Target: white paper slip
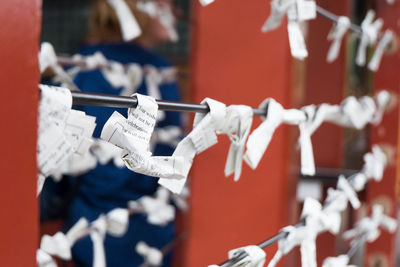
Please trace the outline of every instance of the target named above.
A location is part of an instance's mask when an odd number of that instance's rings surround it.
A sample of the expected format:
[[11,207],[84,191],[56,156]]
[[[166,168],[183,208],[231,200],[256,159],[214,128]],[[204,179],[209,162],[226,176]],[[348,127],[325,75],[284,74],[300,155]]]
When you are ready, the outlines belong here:
[[308,56],[308,54],[303,35],[298,22],[290,20],[288,23],[287,27],[289,36],[289,42],[292,56],[297,59],[302,60]]
[[125,41],[131,41],[131,40],[136,38],[141,35],[142,32],[139,25],[130,8],[125,1],[126,0],[107,0],[107,1],[114,10],[117,15],[117,17],[119,21],[123,39]]
[[185,178],[180,180],[176,179],[167,179],[167,177],[161,176],[158,182],[161,185],[165,187],[174,193],[180,194],[184,187],[188,173],[192,165],[193,160],[196,154],[198,154],[217,143],[216,131],[225,119],[226,113],[226,107],[223,103],[207,98],[202,101],[202,103],[207,103],[210,109],[210,112],[206,114],[197,113],[194,120],[193,129],[178,145],[172,156],[179,156],[183,158],[184,162],[182,166]]

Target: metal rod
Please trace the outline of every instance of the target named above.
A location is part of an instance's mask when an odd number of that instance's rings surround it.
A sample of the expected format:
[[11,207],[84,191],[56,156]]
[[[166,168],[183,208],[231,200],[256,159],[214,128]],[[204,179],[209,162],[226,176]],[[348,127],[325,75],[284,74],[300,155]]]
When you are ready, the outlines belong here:
[[[319,6],[317,6],[317,13],[322,16],[336,23],[338,22],[339,16],[338,16],[323,8]],[[351,22],[350,29],[358,34],[362,34],[362,30],[361,27],[352,23]]]
[[[263,249],[264,249],[272,245],[277,242],[281,239],[286,238],[288,233],[283,231],[282,231],[277,234],[271,237],[259,244],[257,246]],[[237,256],[224,262],[219,265],[221,267],[228,267],[237,262],[243,259],[247,256],[247,252],[242,252]],[[363,243],[365,238],[365,234],[364,236],[360,238],[357,242],[350,250],[347,255],[350,257],[352,257],[358,249]],[[305,226],[305,220],[304,218],[298,222],[294,227],[299,228],[297,227]],[[350,180],[350,181],[354,179],[357,173],[351,175],[351,176],[346,179]]]
[[[110,107],[121,108],[135,108],[137,105],[137,99],[134,97],[119,96],[107,94],[103,94],[82,92],[71,92],[73,100],[73,105],[89,105]],[[170,111],[187,112],[205,113],[209,112],[209,107],[204,104],[198,104],[184,103],[161,100],[156,100],[157,103],[160,110]],[[266,115],[266,111],[262,109],[253,109],[253,114],[257,116],[262,116]]]
[[350,249],[347,254],[347,255],[349,259],[353,257],[356,253],[365,243],[367,235],[365,234],[363,234],[354,244]]

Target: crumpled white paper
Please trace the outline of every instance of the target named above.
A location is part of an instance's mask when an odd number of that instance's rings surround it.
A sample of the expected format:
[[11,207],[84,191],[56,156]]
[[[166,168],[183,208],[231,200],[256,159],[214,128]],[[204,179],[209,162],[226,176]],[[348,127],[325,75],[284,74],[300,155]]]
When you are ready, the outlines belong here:
[[242,163],[245,146],[247,138],[250,132],[251,127],[253,118],[253,113],[252,108],[247,106],[241,105],[230,105],[226,110],[226,116],[222,125],[219,127],[218,132],[219,134],[223,133],[228,135],[231,141],[231,145],[229,150],[227,159],[225,167],[225,176],[228,176],[234,173],[234,181],[238,181],[240,177],[242,168]]
[[325,259],[322,265],[322,267],[357,267],[354,265],[349,265],[350,260],[348,256],[346,255],[340,255],[336,257],[329,257]]
[[364,189],[367,182],[371,179],[373,179],[378,182],[382,180],[383,174],[388,160],[385,154],[382,150],[377,144],[372,147],[372,151],[364,155],[364,164],[363,168],[360,173],[356,174],[350,182],[352,186],[356,191],[360,191]]
[[376,48],[373,56],[368,65],[368,67],[371,71],[375,71],[376,72],[379,68],[381,60],[386,48],[391,44],[394,38],[393,32],[390,30],[386,30],[384,34],[381,38]]
[[329,49],[327,56],[327,62],[330,63],[337,59],[341,46],[342,41],[344,36],[350,27],[351,23],[348,17],[343,16],[339,16],[336,24],[334,24],[331,30],[328,35],[327,39],[331,41],[332,41],[332,43]]
[[161,177],[158,182],[161,185],[173,192],[179,194],[184,187],[187,175],[191,167],[195,155],[200,153],[214,145],[218,142],[216,132],[220,125],[224,121],[226,114],[226,107],[223,103],[207,98],[202,101],[202,103],[207,103],[211,111],[206,114],[197,113],[194,120],[193,126],[193,130],[179,143],[172,156],[176,156],[183,157],[185,161],[184,166],[184,171],[185,175],[184,179],[169,179],[165,177]]
[[277,102],[273,98],[268,98],[262,102],[259,108],[267,110],[266,117],[263,117],[264,121],[249,136],[246,146],[247,149],[244,158],[247,164],[253,169],[257,167],[271,140],[272,136],[276,129],[280,124],[285,123],[299,126],[300,134],[299,142],[301,149],[301,172],[305,175],[312,175],[315,173],[315,169],[313,153],[311,141],[311,131],[308,126],[306,112],[301,110],[292,109],[286,110]]
[[[41,92],[41,99],[39,107],[39,125],[38,150],[39,184],[43,183],[45,178],[52,175],[56,178],[61,176],[61,174],[76,174],[94,167],[95,163],[88,153],[88,151],[93,142],[91,137],[96,126],[95,122],[96,118],[85,114],[84,112],[71,109],[72,105],[72,97],[70,91],[66,88],[43,85],[39,85]],[[41,190],[41,186],[38,186],[38,194]]]
[[138,23],[131,10],[125,1],[126,0],[107,0],[107,2],[114,10],[117,16],[120,25],[122,36],[124,41],[130,41],[136,38],[141,35],[142,32]]
[[36,261],[38,265],[38,267],[57,267],[57,264],[55,260],[48,254],[40,249],[38,249],[36,253]]
[[54,47],[48,42],[42,42],[39,57],[39,62],[40,72],[43,73],[48,67],[54,72],[55,76],[53,79],[57,84],[58,82],[74,91],[80,91],[66,71],[58,64],[57,56],[55,52]]
[[266,32],[275,29],[281,24],[283,19],[286,14],[288,18],[288,23],[287,27],[289,38],[289,42],[292,56],[296,58],[301,60],[307,57],[308,54],[303,34],[301,30],[300,23],[304,21],[314,19],[316,16],[316,5],[315,1],[311,0],[273,0],[271,3],[271,15],[264,24],[261,31]]
[[82,237],[87,234],[88,221],[82,217],[69,231],[65,234],[61,232],[57,232],[54,236],[44,235],[41,240],[40,247],[37,253],[37,261],[39,266],[44,266],[48,267],[52,266],[51,264],[55,263],[51,256],[55,256],[65,260],[72,260],[71,249],[76,241]]
[[136,244],[136,252],[144,258],[144,263],[145,263],[151,266],[161,266],[163,258],[163,256],[162,252],[158,249],[154,247],[151,247],[144,242],[142,241],[141,241]]
[[148,223],[155,225],[165,226],[165,225],[174,220],[175,216],[175,210],[174,206],[169,203],[170,198],[170,194],[166,188],[160,187],[157,191],[154,197],[144,196],[135,201],[128,201],[128,208],[133,212],[140,212],[146,214]]
[[356,60],[356,64],[360,66],[364,66],[366,63],[366,56],[367,48],[369,45],[373,45],[377,42],[379,32],[383,25],[383,21],[382,19],[378,19],[374,21],[375,16],[375,12],[373,10],[369,10],[366,16],[361,25],[362,32],[360,42],[357,53]]
[[396,230],[397,226],[397,220],[394,219],[384,214],[383,206],[377,204],[372,207],[372,213],[371,217],[367,217],[362,219],[357,223],[355,228],[347,231],[342,235],[346,239],[351,239],[354,241],[351,243],[355,243],[355,241],[365,235],[367,242],[374,242],[380,235],[380,227],[392,233]]
[[138,101],[137,107],[128,110],[128,119],[115,111],[104,126],[101,135],[102,139],[124,149],[124,153],[123,160],[128,168],[133,171],[147,175],[158,177],[160,176],[177,179],[184,179],[187,175],[187,166],[184,157],[174,155],[170,157],[164,156],[154,157],[150,151],[150,139],[155,127],[158,107],[155,99],[145,95],[136,94]]

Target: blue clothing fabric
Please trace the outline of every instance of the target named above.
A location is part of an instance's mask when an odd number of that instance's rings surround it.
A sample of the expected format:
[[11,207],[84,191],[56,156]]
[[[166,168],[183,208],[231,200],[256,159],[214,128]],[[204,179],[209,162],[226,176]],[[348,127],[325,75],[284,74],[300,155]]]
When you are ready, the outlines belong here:
[[[79,184],[76,195],[70,205],[64,228],[66,231],[82,217],[86,217],[90,222],[100,215],[118,207],[126,208],[128,201],[137,199],[145,195],[153,195],[158,187],[157,178],[134,173],[126,168],[115,167],[113,163],[98,165],[95,169],[78,178]],[[107,266],[138,266],[144,261],[135,251],[136,243],[142,240],[154,247],[161,248],[173,240],[174,234],[174,228],[172,222],[164,227],[149,225],[146,221],[146,217],[142,215],[134,215],[130,217],[129,228],[125,236],[117,238],[107,235],[105,241],[105,246]],[[82,55],[91,55],[99,51],[108,59],[124,64],[135,63],[142,65],[151,65],[159,68],[170,67],[169,63],[161,57],[134,44],[123,43],[119,44],[109,44],[89,45],[82,48],[78,53]],[[78,73],[74,81],[82,91],[109,94],[119,94],[122,88],[116,89],[110,85],[99,70]],[[97,126],[94,133],[94,137],[99,137],[104,124],[115,110],[126,116],[128,110],[94,106],[79,107],[88,114],[96,117]],[[76,243],[73,249],[73,258],[78,266],[92,266],[93,252],[91,238],[85,238]],[[177,86],[175,82],[161,85],[160,90],[163,99],[173,101],[180,100]],[[176,112],[167,112],[164,120],[158,123],[158,127],[171,126],[169,125],[181,126],[180,114]],[[158,144],[155,148],[154,155],[171,155],[174,149],[169,146]],[[136,92],[142,94],[147,94],[146,86],[143,82]],[[166,267],[170,266],[170,256],[166,256],[162,266]]]

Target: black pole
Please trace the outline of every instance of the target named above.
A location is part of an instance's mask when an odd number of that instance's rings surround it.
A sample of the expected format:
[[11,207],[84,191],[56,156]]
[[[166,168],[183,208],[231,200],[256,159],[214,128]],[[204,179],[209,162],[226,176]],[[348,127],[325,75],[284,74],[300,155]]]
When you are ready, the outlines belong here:
[[[135,108],[137,105],[137,98],[135,97],[119,96],[107,94],[90,93],[82,92],[71,92],[73,100],[73,105],[89,105],[110,107],[123,108]],[[209,112],[209,107],[204,104],[198,104],[184,103],[168,101],[160,100],[156,100],[157,103],[160,110],[171,111],[186,112],[190,112],[205,113]],[[253,114],[259,116],[266,115],[266,111],[261,109],[253,109]]]

